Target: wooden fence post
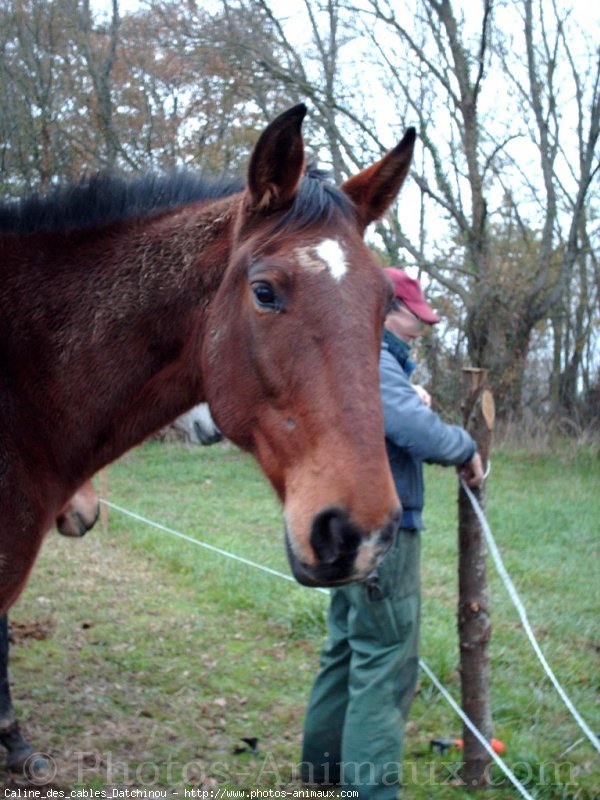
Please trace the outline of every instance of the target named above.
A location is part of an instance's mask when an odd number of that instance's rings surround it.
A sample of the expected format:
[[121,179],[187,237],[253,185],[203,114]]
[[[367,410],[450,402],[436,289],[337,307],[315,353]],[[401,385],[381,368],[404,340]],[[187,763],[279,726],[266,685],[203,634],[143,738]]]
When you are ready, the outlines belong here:
[[[488,647],[491,634],[490,608],[487,585],[486,559],[487,553],[483,532],[467,495],[461,486],[459,490],[459,582],[458,621],[462,707],[464,712],[489,742],[492,737],[492,721],[490,695],[490,669]],[[476,442],[485,470],[488,464],[494,420],[494,403],[485,370],[467,369],[465,373],[464,425]],[[463,731],[463,763],[461,776],[468,788],[483,787],[489,784],[490,755],[465,725]],[[485,509],[485,485],[472,491],[481,506]]]

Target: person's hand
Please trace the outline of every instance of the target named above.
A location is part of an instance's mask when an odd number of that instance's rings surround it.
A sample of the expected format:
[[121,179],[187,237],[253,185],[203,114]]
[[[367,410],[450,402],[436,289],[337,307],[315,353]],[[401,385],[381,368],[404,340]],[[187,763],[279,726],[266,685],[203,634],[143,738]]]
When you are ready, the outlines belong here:
[[413,388],[418,395],[422,402],[429,408],[431,407],[432,400],[430,395],[426,389],[422,386],[417,384],[412,384]]
[[457,472],[465,481],[470,488],[476,488],[482,485],[484,478],[484,472],[481,458],[478,452],[476,452],[470,461],[461,466],[457,467]]

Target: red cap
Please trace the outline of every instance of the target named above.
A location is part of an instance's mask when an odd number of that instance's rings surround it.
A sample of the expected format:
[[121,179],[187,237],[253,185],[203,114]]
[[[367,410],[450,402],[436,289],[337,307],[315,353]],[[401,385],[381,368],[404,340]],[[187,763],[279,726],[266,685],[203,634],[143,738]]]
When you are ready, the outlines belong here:
[[409,310],[419,319],[428,324],[434,324],[440,322],[440,318],[429,306],[422,292],[419,282],[415,279],[410,278],[405,272],[397,268],[384,268],[385,273],[391,281],[394,289],[395,296],[404,303]]

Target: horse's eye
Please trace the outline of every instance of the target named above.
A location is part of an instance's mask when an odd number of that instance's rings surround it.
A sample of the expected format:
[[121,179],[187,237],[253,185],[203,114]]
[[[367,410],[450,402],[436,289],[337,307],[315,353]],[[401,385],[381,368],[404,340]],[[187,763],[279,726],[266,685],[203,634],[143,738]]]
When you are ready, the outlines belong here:
[[252,291],[253,291],[256,303],[259,309],[263,310],[280,311],[282,308],[282,301],[273,288],[267,281],[261,281],[252,285]]

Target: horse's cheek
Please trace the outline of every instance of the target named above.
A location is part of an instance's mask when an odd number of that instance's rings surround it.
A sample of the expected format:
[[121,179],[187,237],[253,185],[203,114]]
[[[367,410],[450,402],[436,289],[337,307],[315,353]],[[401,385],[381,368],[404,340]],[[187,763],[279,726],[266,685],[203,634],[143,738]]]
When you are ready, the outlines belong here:
[[224,337],[217,335],[206,351],[204,371],[207,400],[214,420],[222,434],[243,449],[249,451],[253,451],[253,411],[255,407],[255,393],[253,385],[241,375],[238,368],[237,359],[226,355],[231,349]]

